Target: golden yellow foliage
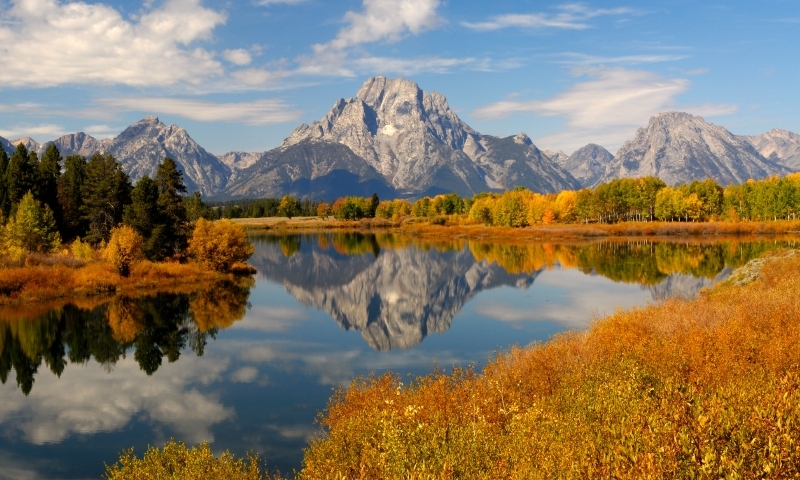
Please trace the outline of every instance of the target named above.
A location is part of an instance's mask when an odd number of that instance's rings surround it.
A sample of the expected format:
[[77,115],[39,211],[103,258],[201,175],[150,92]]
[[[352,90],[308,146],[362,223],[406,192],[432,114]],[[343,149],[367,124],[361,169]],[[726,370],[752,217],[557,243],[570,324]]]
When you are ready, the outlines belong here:
[[126,225],[122,225],[111,230],[111,238],[103,251],[103,258],[114,266],[118,274],[124,277],[128,276],[130,272],[130,265],[135,261],[142,257],[143,238],[131,227]]
[[90,261],[94,259],[94,250],[88,242],[82,242],[80,238],[77,238],[72,244],[70,249],[74,257],[86,261]]
[[194,293],[190,299],[189,308],[200,332],[205,332],[213,328],[228,328],[235,322],[243,319],[247,309],[250,289],[255,285],[255,281],[251,276],[237,278],[233,283],[227,283],[223,286],[216,284],[210,287],[201,289]]
[[210,222],[202,218],[197,221],[193,235],[189,242],[189,253],[200,262],[217,271],[224,272],[230,271],[233,264],[247,260],[254,253],[254,246],[249,240],[246,233],[242,227],[226,219]]
[[761,271],[762,279],[741,287],[727,285],[704,294],[694,301],[671,300],[659,305],[621,311],[595,323],[589,331],[559,335],[547,343],[512,349],[489,362],[482,372],[458,369],[449,374],[439,371],[406,384],[391,373],[378,378],[358,379],[336,392],[320,422],[327,433],[307,449],[300,478],[535,478],[798,478],[800,471],[800,315],[796,294],[800,289],[800,255],[786,255],[770,262]]
[[176,442],[172,439],[161,449],[150,447],[141,459],[133,455],[133,449],[122,452],[118,463],[107,467],[104,476],[107,480],[146,480],[159,479],[190,480],[258,480],[266,478],[262,473],[258,456],[253,454],[246,460],[236,459],[228,450],[216,459],[207,441],[190,449],[182,442]]

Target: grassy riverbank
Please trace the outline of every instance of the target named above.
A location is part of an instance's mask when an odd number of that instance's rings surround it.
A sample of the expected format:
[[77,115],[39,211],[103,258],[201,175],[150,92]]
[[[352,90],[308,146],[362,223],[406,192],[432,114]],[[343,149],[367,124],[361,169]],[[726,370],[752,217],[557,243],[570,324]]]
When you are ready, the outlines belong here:
[[532,226],[520,228],[487,226],[475,223],[462,216],[425,218],[427,219],[409,218],[401,220],[369,219],[349,221],[317,217],[302,217],[289,219],[284,217],[238,219],[232,220],[248,230],[301,231],[341,230],[350,231],[388,231],[423,237],[444,237],[486,239],[491,238],[506,239],[562,240],[613,237],[632,237],[701,236],[716,235],[721,236],[756,235],[800,234],[800,221],[739,222],[624,222],[613,224],[557,224]]
[[786,478],[800,475],[800,301],[800,254],[774,256],[738,278],[756,279],[740,287],[735,279],[689,302],[674,300],[658,305],[622,311],[596,322],[588,331],[562,334],[548,342],[503,353],[480,371],[437,372],[404,385],[396,375],[357,380],[335,394],[320,421],[328,433],[307,450],[301,478],[679,478]]
[[[115,295],[135,295],[157,290],[171,290],[183,287],[196,289],[203,285],[232,278],[232,274],[214,271],[199,263],[191,262],[186,263],[138,261],[131,265],[129,277],[120,276],[112,264],[104,261],[82,262],[71,257],[51,256],[38,256],[31,258],[26,266],[0,268],[0,305],[47,304],[60,300],[75,300]],[[251,273],[248,266],[242,265],[240,269]]]

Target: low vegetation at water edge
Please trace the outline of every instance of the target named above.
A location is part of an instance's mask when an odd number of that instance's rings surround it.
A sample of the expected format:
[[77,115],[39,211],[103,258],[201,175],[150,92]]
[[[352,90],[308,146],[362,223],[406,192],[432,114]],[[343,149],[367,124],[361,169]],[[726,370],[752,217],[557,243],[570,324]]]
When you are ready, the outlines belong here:
[[728,285],[708,292],[692,302],[673,300],[657,306],[621,311],[597,322],[588,331],[562,334],[548,342],[500,354],[481,371],[458,369],[449,374],[439,371],[405,384],[395,374],[356,380],[336,393],[320,421],[327,434],[307,449],[300,478],[786,478],[800,476],[800,314],[797,293],[800,289],[800,255],[787,255],[770,261],[758,280],[742,287]]

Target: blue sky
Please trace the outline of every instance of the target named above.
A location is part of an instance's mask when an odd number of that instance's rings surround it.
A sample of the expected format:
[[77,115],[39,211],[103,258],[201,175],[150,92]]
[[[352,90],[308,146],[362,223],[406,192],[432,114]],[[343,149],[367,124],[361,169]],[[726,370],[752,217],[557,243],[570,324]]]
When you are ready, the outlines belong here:
[[614,151],[655,113],[672,110],[689,111],[739,134],[757,134],[777,127],[800,133],[800,4],[794,0],[726,1],[679,0],[642,2],[606,1],[575,3],[519,1],[465,2],[438,0],[247,0],[167,0],[80,2],[65,0],[0,0],[0,136],[10,139],[29,136],[41,142],[82,130],[100,139],[115,136],[127,126],[149,114],[184,127],[196,141],[213,153],[266,150],[279,145],[295,126],[321,118],[338,99],[352,97],[366,78],[376,75],[414,79],[424,90],[442,92],[463,120],[482,133],[503,136],[526,132],[541,149],[572,151],[592,141]]

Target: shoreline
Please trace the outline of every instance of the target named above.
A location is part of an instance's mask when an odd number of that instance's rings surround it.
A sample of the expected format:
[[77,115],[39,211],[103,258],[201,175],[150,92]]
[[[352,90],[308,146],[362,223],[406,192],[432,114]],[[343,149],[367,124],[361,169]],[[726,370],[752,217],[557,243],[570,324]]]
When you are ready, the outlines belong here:
[[347,221],[314,217],[265,217],[231,220],[249,232],[261,230],[280,232],[326,232],[333,231],[369,233],[399,233],[422,238],[479,239],[503,239],[528,241],[590,239],[617,237],[693,237],[748,236],[800,235],[800,220],[785,220],[765,222],[625,222],[614,224],[557,224],[532,226],[521,228],[488,226],[477,224],[458,224],[460,217],[447,217],[447,223],[443,225],[430,223],[430,219],[406,219],[399,221],[380,219],[367,219],[356,221]]
[[22,310],[38,310],[41,305],[55,308],[72,303],[103,303],[118,296],[138,296],[164,292],[190,293],[206,286],[225,280],[232,280],[241,275],[254,273],[252,267],[242,268],[236,273],[222,273],[207,269],[196,263],[181,263],[139,261],[131,266],[131,274],[127,277],[121,277],[107,262],[92,262],[76,267],[59,264],[0,268],[0,313],[9,310],[21,310],[15,307],[23,306]]

